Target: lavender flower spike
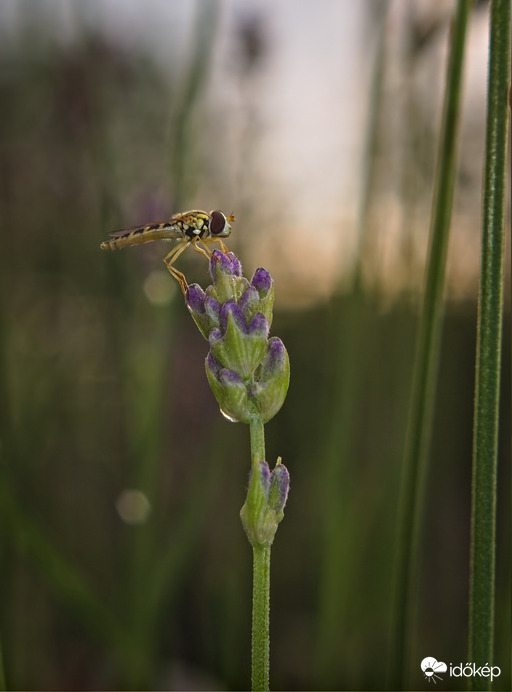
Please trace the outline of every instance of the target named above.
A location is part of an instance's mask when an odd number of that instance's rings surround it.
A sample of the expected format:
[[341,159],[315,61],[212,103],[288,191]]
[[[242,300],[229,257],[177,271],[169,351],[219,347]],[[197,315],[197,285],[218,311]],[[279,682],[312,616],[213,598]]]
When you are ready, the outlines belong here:
[[212,390],[222,411],[230,420],[248,423],[256,419],[264,423],[271,419],[281,407],[286,396],[289,382],[289,361],[287,352],[281,340],[274,337],[269,339],[274,297],[274,281],[263,267],[256,270],[250,283],[243,275],[240,262],[233,253],[225,253],[215,250],[210,263],[210,272],[214,282],[204,291],[194,283],[189,287],[185,296],[187,306],[197,326],[210,345],[210,351],[206,360],[206,373]]

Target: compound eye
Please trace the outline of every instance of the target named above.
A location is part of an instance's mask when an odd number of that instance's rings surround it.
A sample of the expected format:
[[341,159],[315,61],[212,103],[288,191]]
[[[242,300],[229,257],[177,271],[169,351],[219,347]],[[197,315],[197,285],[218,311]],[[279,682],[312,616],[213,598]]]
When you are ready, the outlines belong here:
[[220,234],[224,231],[226,222],[226,218],[222,212],[217,210],[211,212],[210,217],[209,229],[212,236],[215,236]]

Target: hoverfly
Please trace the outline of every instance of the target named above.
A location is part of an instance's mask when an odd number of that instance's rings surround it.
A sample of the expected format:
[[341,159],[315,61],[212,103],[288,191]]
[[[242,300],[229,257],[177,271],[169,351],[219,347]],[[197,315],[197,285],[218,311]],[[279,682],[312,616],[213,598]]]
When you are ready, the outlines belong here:
[[233,215],[225,216],[223,212],[216,210],[207,213],[199,209],[172,215],[169,219],[140,226],[135,226],[110,233],[111,239],[102,243],[100,247],[104,250],[115,250],[134,245],[162,239],[178,239],[182,242],[172,249],[163,259],[170,273],[178,282],[184,294],[188,286],[185,275],[172,266],[185,249],[190,245],[197,251],[209,258],[213,255],[207,245],[218,240],[223,252],[229,251],[221,240],[231,234],[231,222],[235,220]]

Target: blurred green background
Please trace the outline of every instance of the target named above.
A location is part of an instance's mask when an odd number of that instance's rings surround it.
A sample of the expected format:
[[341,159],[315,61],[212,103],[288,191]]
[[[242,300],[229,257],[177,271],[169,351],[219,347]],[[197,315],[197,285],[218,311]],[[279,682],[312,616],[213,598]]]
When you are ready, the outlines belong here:
[[[250,466],[248,428],[223,420],[203,374],[207,346],[190,319],[177,286],[160,263],[166,249],[157,243],[112,254],[98,250],[108,232],[191,208],[220,208],[237,217],[229,247],[239,254],[248,275],[263,264],[276,280],[277,305],[272,334],[282,337],[291,357],[291,386],[283,410],[266,427],[269,463],[281,455],[293,479],[289,502],[274,545],[271,596],[271,684],[274,689],[383,689],[388,668],[392,565],[399,480],[426,245],[448,25],[453,4],[358,2],[355,38],[349,42],[345,31],[354,3],[181,2],[148,4],[129,30],[132,3],[8,2],[1,6],[0,87],[0,556],[0,632],[8,689],[246,689],[250,678],[251,552],[239,520]],[[414,648],[418,689],[428,689],[418,664],[427,655],[455,664],[466,663],[470,493],[481,158],[485,123],[486,5],[476,4],[468,62],[475,67],[468,81],[428,491]],[[494,688],[509,689],[510,601],[510,327],[508,302],[505,323],[499,499],[496,657],[503,671]],[[190,252],[178,260],[189,281],[207,282],[206,261]],[[293,85],[301,66],[307,66],[301,91]]]

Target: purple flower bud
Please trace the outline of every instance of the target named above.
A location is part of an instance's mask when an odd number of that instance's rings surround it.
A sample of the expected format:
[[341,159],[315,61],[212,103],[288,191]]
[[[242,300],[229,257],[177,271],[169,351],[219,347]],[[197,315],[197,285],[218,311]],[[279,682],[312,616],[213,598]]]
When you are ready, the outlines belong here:
[[185,299],[187,307],[198,328],[206,339],[208,339],[208,335],[212,325],[211,319],[207,314],[205,310],[205,301],[206,295],[199,285],[193,284],[188,287],[185,295]]
[[289,473],[286,467],[278,461],[271,475],[269,493],[269,498],[268,503],[270,508],[277,512],[281,512],[284,508],[287,500],[289,489],[290,480]]
[[214,377],[218,378],[221,368],[222,370],[222,366],[212,355],[210,351],[207,356],[205,364],[208,369]]
[[257,314],[248,326],[240,307],[233,301],[229,301],[222,306],[221,313],[221,324],[220,329],[211,329],[209,336],[209,340],[213,356],[225,367],[238,373],[246,381],[252,377],[263,358],[267,349],[268,324],[263,315]]
[[237,277],[242,277],[242,271],[241,264],[237,257],[232,253],[224,253],[219,250],[214,250],[210,262],[210,273],[213,281],[216,281],[218,271]]
[[253,286],[249,286],[240,299],[239,304],[245,316],[249,319],[257,312],[262,312],[259,308],[260,302],[260,297],[257,290]]
[[288,390],[290,373],[288,354],[280,338],[274,337],[267,342],[267,350],[262,362],[260,373],[258,379],[249,388],[248,392],[250,401],[254,403],[263,421],[267,422],[279,411],[284,402]]
[[273,541],[279,523],[284,515],[284,507],[287,499],[289,486],[289,473],[279,460],[271,474],[267,461],[260,461],[251,471],[247,496],[246,500],[240,514],[243,525],[249,540],[253,546],[271,545]]
[[187,306],[191,313],[204,314],[205,310],[205,301],[206,295],[202,288],[197,284],[193,284],[188,287],[185,296],[185,301]]
[[269,328],[267,320],[265,316],[261,313],[257,313],[250,324],[248,332],[250,334],[256,332],[260,332],[261,334],[265,334],[265,338],[269,337],[268,336]]
[[225,368],[209,353],[206,359],[205,367],[208,380],[213,393],[219,404],[221,412],[226,418],[233,422],[241,422],[248,423],[250,419],[249,416],[252,411],[252,405],[247,403],[247,388],[238,374]]
[[220,316],[220,323],[223,333],[227,331],[229,317],[231,317],[239,330],[246,334],[248,333],[248,326],[242,311],[235,301],[229,300],[222,305]]
[[218,326],[220,322],[221,305],[217,300],[210,295],[206,294],[204,305],[205,311],[215,326]]
[[265,381],[275,376],[275,374],[283,369],[284,365],[288,359],[287,351],[282,341],[277,337],[272,337],[268,342],[267,352],[264,359],[259,380],[261,381]]
[[236,373],[232,371],[222,367],[218,374],[218,378],[221,383],[227,386],[243,384],[243,381],[240,376]]
[[260,297],[264,297],[268,292],[272,286],[273,282],[272,278],[268,271],[263,268],[259,268],[255,270],[255,271],[251,281],[251,285],[258,291]]
[[211,347],[214,348],[218,343],[222,342],[223,338],[223,334],[219,328],[214,328],[210,330],[208,337],[209,342]]
[[[259,303],[257,307],[253,308],[255,313],[257,311],[265,315],[270,326],[272,322],[274,297],[274,283],[272,278],[268,272],[263,268],[259,268],[255,272],[251,281],[251,288],[255,290],[259,298]],[[243,311],[247,314],[246,310]]]
[[[268,463],[265,461],[259,461],[260,475],[260,483],[266,499],[268,500],[271,483],[271,477],[272,475]],[[249,485],[252,478],[253,472],[252,467],[249,473]]]

